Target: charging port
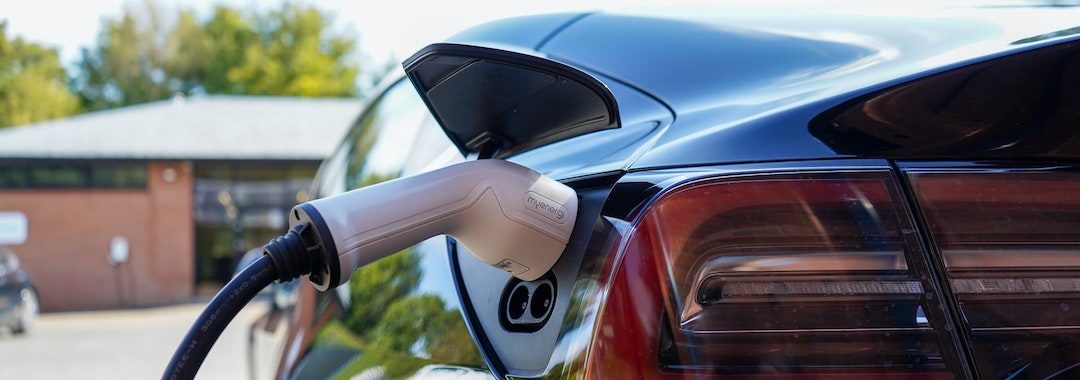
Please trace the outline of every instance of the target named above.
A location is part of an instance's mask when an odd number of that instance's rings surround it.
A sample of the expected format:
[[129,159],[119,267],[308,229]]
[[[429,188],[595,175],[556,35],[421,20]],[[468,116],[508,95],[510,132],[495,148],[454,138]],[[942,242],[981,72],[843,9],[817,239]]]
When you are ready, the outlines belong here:
[[550,271],[535,281],[524,281],[517,278],[511,278],[505,286],[500,300],[499,309],[500,314],[499,318],[501,326],[508,331],[526,333],[535,332],[543,328],[553,311],[556,299],[557,289],[557,282],[554,274]]

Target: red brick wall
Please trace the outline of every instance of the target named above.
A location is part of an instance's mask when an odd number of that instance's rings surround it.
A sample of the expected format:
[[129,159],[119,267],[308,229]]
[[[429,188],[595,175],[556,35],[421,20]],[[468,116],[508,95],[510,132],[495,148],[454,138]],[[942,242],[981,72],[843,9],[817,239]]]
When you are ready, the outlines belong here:
[[[171,162],[151,162],[148,166],[147,188],[135,190],[104,189],[24,190],[0,190],[0,211],[20,211],[26,214],[29,224],[28,240],[23,244],[12,246],[37,285],[44,311],[77,310],[157,305],[186,301],[192,296],[194,273],[193,179],[191,163]],[[124,236],[129,242],[129,261],[118,267],[111,266],[107,259],[111,240],[116,236]],[[166,182],[163,172],[170,168],[177,174],[174,182]]]

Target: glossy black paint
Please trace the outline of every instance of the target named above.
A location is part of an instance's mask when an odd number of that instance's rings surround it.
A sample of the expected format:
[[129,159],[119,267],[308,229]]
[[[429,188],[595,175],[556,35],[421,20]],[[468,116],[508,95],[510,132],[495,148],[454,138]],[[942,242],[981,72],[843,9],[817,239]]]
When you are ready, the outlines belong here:
[[569,12],[508,18],[489,22],[467,29],[447,38],[446,42],[482,44],[489,45],[503,45],[522,48],[529,50],[538,50],[552,37],[567,26],[590,14]]
[[[994,59],[1036,52],[1040,48],[1077,41],[1077,35],[1060,32],[1076,25],[1048,22],[1035,34],[1012,31],[1019,21],[1013,19],[1012,9],[958,9],[920,15],[847,14],[840,12],[762,12],[746,10],[678,10],[643,13],[596,13],[578,16],[538,47],[535,39],[521,41],[520,49],[536,49],[553,59],[590,71],[612,88],[624,112],[631,108],[614,87],[622,85],[633,90],[634,96],[649,99],[672,111],[673,124],[655,123],[657,130],[633,140],[638,151],[632,153],[597,150],[559,160],[548,151],[531,155],[546,157],[542,160],[521,160],[523,164],[549,172],[567,172],[584,161],[609,163],[599,170],[623,169],[628,170],[729,163],[840,158],[866,156],[892,158],[891,152],[864,152],[823,137],[810,123],[847,102],[943,72]],[[461,34],[453,40],[461,42],[490,40],[512,26],[494,23]],[[590,144],[593,139],[612,139],[612,135],[631,135],[631,127],[610,135],[592,134],[569,140],[573,144]],[[905,130],[911,139],[938,135],[934,126],[911,127]],[[1023,139],[1054,139],[1051,133],[1036,133]],[[952,154],[948,147],[937,150],[942,158]],[[585,170],[573,170],[572,176],[593,174]],[[1060,152],[1048,151],[1040,157],[1053,157]],[[624,114],[624,126],[630,126],[629,118]]]

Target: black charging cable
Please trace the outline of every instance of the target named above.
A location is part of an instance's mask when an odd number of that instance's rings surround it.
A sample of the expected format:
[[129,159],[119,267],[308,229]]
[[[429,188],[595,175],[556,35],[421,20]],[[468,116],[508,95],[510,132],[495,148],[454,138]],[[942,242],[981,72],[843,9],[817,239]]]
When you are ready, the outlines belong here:
[[307,224],[301,224],[264,246],[264,255],[244,269],[224,286],[212,299],[189,330],[172,357],[162,377],[163,379],[178,380],[193,379],[210,350],[225,328],[240,311],[247,304],[264,288],[276,280],[287,283],[300,276],[311,273],[312,269],[320,265],[320,256],[309,253],[318,246],[305,243],[312,241]]

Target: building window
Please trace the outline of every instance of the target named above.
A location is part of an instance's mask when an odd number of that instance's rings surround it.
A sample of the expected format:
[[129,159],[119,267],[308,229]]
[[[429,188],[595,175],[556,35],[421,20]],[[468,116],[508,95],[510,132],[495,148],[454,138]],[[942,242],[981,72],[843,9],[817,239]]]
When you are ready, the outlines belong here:
[[142,189],[146,187],[147,179],[147,166],[143,163],[57,164],[29,163],[16,165],[0,165],[0,189]]
[[86,168],[68,165],[49,165],[29,168],[30,180],[30,187],[39,188],[81,188],[88,187],[86,181]]
[[288,212],[296,204],[307,200],[309,187],[318,165],[317,161],[303,162],[252,162],[244,163],[222,162],[197,162],[194,168],[194,213],[196,232],[196,280],[199,291],[213,292],[230,279],[242,257],[249,251],[258,256],[261,246],[288,229]]
[[22,167],[0,166],[0,188],[24,188],[29,187],[28,169]]
[[91,167],[90,183],[91,187],[98,188],[145,188],[147,181],[147,169],[145,165],[137,164],[116,164],[106,166],[102,165]]

